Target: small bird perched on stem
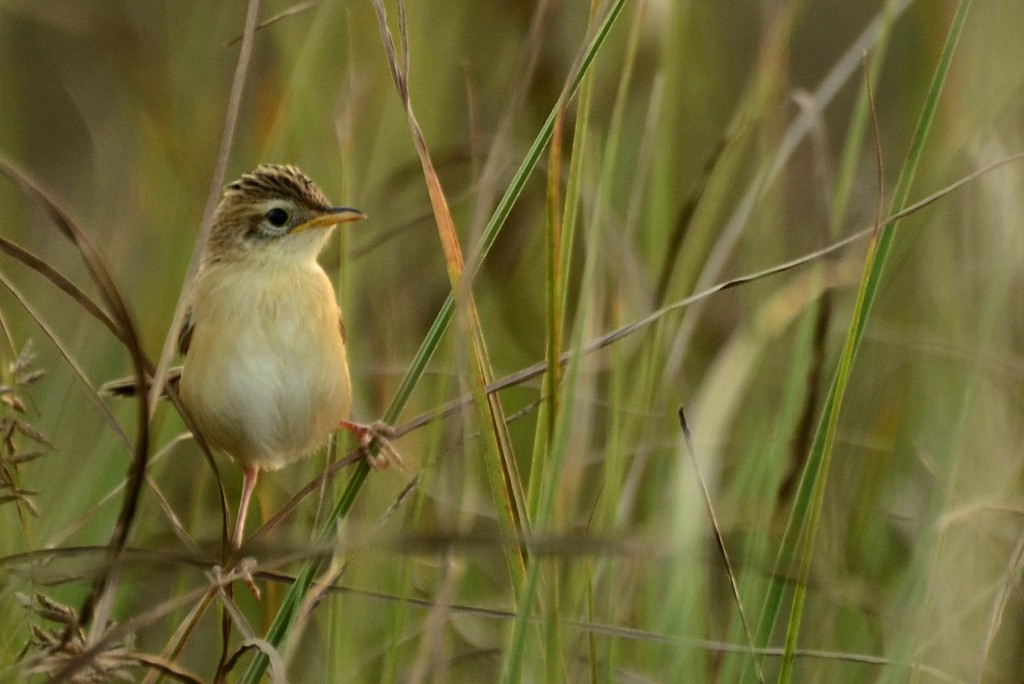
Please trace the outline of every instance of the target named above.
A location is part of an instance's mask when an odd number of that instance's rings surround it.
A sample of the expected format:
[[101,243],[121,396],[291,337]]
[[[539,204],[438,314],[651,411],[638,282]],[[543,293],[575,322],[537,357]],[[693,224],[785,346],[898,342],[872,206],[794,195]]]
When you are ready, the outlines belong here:
[[[365,425],[347,421],[352,395],[343,322],[331,281],[316,260],[335,225],[365,219],[364,214],[353,208],[332,206],[318,186],[294,166],[263,165],[227,186],[214,215],[212,226],[177,343],[185,359],[179,382],[180,399],[194,423],[210,446],[222,451],[243,468],[244,477],[240,505],[232,539],[233,548],[241,547],[249,502],[260,471],[276,470],[316,450],[339,426],[355,434],[372,466],[386,468],[390,459],[401,467],[401,460],[387,441],[388,427],[380,423]],[[374,458],[368,447],[376,438],[382,453]]]

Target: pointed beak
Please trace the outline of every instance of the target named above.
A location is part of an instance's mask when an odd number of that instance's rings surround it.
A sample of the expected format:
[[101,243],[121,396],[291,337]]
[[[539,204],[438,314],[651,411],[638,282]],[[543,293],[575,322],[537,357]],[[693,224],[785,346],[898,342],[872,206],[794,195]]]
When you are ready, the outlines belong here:
[[357,209],[346,207],[331,207],[323,213],[293,228],[290,232],[292,234],[314,228],[325,228],[344,223],[362,220],[367,216]]

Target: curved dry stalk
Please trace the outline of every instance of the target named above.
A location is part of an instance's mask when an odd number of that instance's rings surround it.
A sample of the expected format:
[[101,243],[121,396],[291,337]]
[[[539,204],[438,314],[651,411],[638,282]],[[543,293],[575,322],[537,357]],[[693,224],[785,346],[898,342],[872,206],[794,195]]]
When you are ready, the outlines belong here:
[[[140,340],[126,305],[102,258],[85,233],[62,207],[36,181],[5,157],[0,157],[0,171],[15,183],[21,191],[47,213],[59,231],[74,244],[80,255],[90,277],[97,286],[110,309],[121,339],[128,349],[139,387],[142,387],[146,363]],[[94,580],[93,587],[78,613],[80,625],[90,625],[97,607],[105,605],[103,600],[113,584],[112,571],[125,544],[136,513],[144,479],[149,447],[149,422],[144,403],[140,402],[140,409],[137,416],[137,434],[128,476],[129,484],[110,538],[108,562]],[[64,634],[64,640],[70,639],[76,626],[69,625]],[[96,623],[102,624],[107,621],[102,613]]]

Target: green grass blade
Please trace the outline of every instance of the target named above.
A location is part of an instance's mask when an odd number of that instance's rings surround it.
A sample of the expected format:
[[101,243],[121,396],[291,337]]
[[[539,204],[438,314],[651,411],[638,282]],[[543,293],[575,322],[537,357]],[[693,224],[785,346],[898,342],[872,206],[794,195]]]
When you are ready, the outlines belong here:
[[881,12],[881,27],[877,38],[870,52],[871,59],[868,80],[862,83],[854,109],[838,167],[838,172],[832,193],[832,203],[829,215],[829,229],[833,231],[837,230],[846,216],[858,172],[864,136],[869,122],[869,107],[867,87],[868,82],[875,83],[884,62],[892,30],[892,25],[898,13],[898,0],[888,0]]
[[[812,447],[807,468],[801,480],[783,549],[796,541],[789,538],[789,531],[801,527],[804,540],[786,635],[784,656],[779,676],[779,682],[789,682],[793,679],[794,656],[797,646],[816,534],[820,520],[841,405],[871,307],[879,292],[879,282],[898,224],[894,223],[882,229],[870,246],[850,328],[846,338],[838,369],[829,391],[824,410]],[[970,5],[970,0],[960,0],[913,136],[907,159],[901,171],[894,194],[890,213],[895,214],[904,207],[925,146],[937,106]],[[776,565],[777,570],[786,568],[790,564]]]

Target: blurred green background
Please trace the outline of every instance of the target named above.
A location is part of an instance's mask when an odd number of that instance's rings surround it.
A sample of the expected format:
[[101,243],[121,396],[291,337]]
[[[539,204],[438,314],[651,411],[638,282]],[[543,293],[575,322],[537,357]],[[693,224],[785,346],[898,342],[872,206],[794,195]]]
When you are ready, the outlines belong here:
[[[796,568],[772,569],[782,533],[849,322],[868,242],[861,240],[809,265],[710,297],[585,358],[566,384],[569,432],[549,523],[536,537],[545,571],[534,640],[523,654],[509,653],[509,639],[522,590],[510,579],[483,468],[480,427],[470,407],[396,441],[408,468],[370,475],[345,526],[343,590],[329,596],[286,650],[289,681],[479,681],[520,666],[527,681],[733,681],[754,677],[745,634],[675,415],[683,404],[747,617],[756,625],[770,582],[794,579]],[[579,93],[567,108],[559,182],[579,210],[568,270],[565,348],[644,317],[709,285],[784,262],[870,226],[876,215],[879,175],[869,119],[856,113],[864,81],[860,45],[868,51],[881,147],[881,178],[887,207],[957,5],[951,1],[629,0],[592,67],[583,107]],[[807,587],[797,681],[1020,681],[1024,675],[1024,524],[1024,222],[1020,162],[988,174],[902,221],[848,385]],[[49,189],[99,248],[154,360],[165,339],[210,189],[246,10],[245,3],[0,1],[0,152]],[[371,217],[333,239],[320,260],[336,280],[349,334],[357,420],[380,417],[450,289],[419,161],[391,78],[371,2],[322,1],[257,31],[226,182],[264,162],[296,163],[335,201],[360,208]],[[102,556],[40,551],[105,545],[117,514],[130,455],[96,407],[95,386],[131,370],[124,348],[75,302],[12,258],[2,259],[0,275],[25,296],[84,373],[85,383],[7,286],[0,293],[0,312],[15,350],[4,345],[5,366],[30,338],[45,378],[18,390],[28,421],[54,444],[51,452],[26,464],[3,466],[32,501],[0,504],[0,679],[28,676],[17,666],[33,625],[50,626],[18,599],[39,592],[77,608]],[[467,254],[552,108],[606,3],[457,1],[409,3],[410,95]],[[996,160],[1024,150],[1024,14],[1019,0],[979,0],[969,12],[910,196],[913,202]],[[147,485],[114,596],[112,619],[122,624],[210,582],[204,573],[218,559],[221,518],[214,475],[191,441],[182,441],[150,466],[149,475],[198,546],[182,543]],[[546,154],[519,199],[473,286],[496,377],[545,358],[545,184],[552,170]],[[11,182],[0,182],[0,232],[95,294],[75,249]],[[468,390],[467,336],[453,324],[402,416],[405,421]],[[347,478],[306,499],[254,554],[288,576]],[[537,453],[539,379],[501,394],[520,471],[527,480]],[[221,653],[220,614],[208,612],[176,661],[202,681],[212,681]],[[255,517],[264,521],[327,463],[322,454],[261,480]],[[144,619],[127,650],[163,655],[195,601]],[[282,594],[270,581],[261,602],[239,589],[234,597],[258,636],[266,630]],[[154,419],[153,454],[184,429],[167,405]],[[233,512],[241,473],[221,458],[219,467]],[[105,400],[131,437],[135,407]],[[294,5],[265,0],[259,15],[267,19]],[[779,657],[758,658],[766,679],[777,676]],[[565,189],[571,155],[579,165],[578,186]],[[782,646],[786,615],[767,644]],[[887,31],[858,44],[873,22]]]

